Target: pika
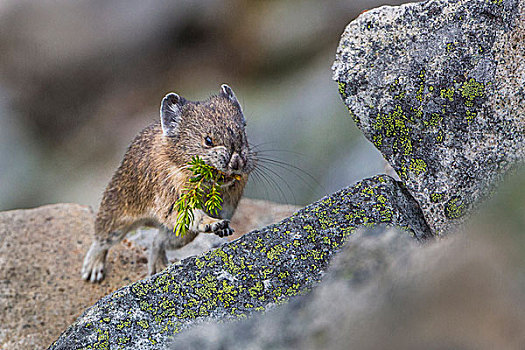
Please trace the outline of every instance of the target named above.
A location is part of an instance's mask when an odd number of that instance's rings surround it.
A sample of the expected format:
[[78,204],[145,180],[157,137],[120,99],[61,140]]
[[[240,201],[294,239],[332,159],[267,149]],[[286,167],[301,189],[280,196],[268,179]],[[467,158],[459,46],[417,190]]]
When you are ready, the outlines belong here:
[[[119,167],[105,190],[95,222],[95,238],[85,257],[82,268],[82,279],[93,282],[101,281],[105,275],[105,263],[108,250],[123,239],[128,232],[140,226],[158,227],[158,232],[149,251],[148,272],[151,276],[168,266],[165,249],[177,249],[193,241],[200,232],[212,233],[222,237],[233,234],[229,221],[234,213],[255,163],[247,139],[245,130],[246,122],[240,105],[232,89],[223,83],[219,94],[204,101],[191,102],[172,92],[163,97],[160,108],[160,120],[148,126],[139,133],[129,147]],[[188,169],[188,164],[194,156],[200,157],[204,162],[225,174],[225,180],[221,186],[222,208],[215,217],[201,210],[194,210],[194,220],[185,234],[181,238],[173,233],[177,216],[175,204],[192,174]]]

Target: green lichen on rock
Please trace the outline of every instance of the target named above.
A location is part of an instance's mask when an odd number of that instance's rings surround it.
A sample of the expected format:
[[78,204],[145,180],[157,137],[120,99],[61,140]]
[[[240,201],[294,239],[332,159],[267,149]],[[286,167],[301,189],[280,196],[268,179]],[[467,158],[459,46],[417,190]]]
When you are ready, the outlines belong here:
[[197,322],[209,319],[235,319],[245,317],[268,306],[285,302],[291,297],[302,294],[309,290],[319,281],[332,257],[356,228],[382,223],[405,228],[411,236],[421,239],[430,238],[430,232],[417,205],[409,195],[403,185],[387,176],[377,176],[340,191],[301,210],[282,222],[248,234],[235,241],[200,256],[186,259],[179,264],[170,266],[163,272],[125,287],[105,298],[89,309],[64,333],[50,349],[79,349],[109,344],[118,349],[161,349],[173,335]]
[[442,202],[445,197],[445,194],[443,193],[432,193],[430,197],[432,202],[435,203],[437,203]]
[[[433,232],[443,234],[458,224],[460,218],[490,192],[490,188],[502,178],[504,173],[516,164],[523,161],[525,128],[521,118],[525,101],[520,91],[525,84],[523,76],[514,72],[525,69],[522,56],[525,49],[523,34],[523,21],[519,21],[517,0],[493,1],[482,0],[466,1],[433,0],[394,7],[383,7],[365,12],[347,26],[341,38],[333,68],[333,80],[345,84],[346,96],[340,96],[359,121],[357,125],[396,171],[420,206]],[[463,193],[462,210],[443,211],[443,202],[450,201],[454,193]],[[439,202],[430,196],[434,193],[445,194]]]
[[340,95],[344,98],[347,96],[346,91],[346,84],[343,82],[338,82],[338,87]]
[[464,82],[460,89],[461,95],[465,100],[465,106],[472,107],[476,98],[480,98],[484,96],[484,92],[485,86],[484,84],[477,81],[473,78],[470,78],[468,81]]
[[446,203],[444,211],[445,212],[445,216],[450,219],[456,219],[462,217],[465,213],[465,209],[466,209],[464,204],[459,196],[454,196]]
[[447,99],[451,102],[455,101],[454,100],[453,95],[454,97],[455,88],[453,87],[448,87],[450,88],[445,88],[441,89],[440,94],[440,95],[443,99]]
[[424,160],[422,159],[411,159],[410,162],[409,170],[417,175],[420,175],[427,171],[427,166]]

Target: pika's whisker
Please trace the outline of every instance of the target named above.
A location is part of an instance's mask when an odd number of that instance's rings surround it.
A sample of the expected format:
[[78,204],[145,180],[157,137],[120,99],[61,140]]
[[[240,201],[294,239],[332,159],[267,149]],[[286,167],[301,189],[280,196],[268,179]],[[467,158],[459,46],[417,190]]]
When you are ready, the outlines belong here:
[[[277,172],[270,168],[265,166],[265,165],[260,164],[259,166],[263,169],[271,173],[278,178],[281,182],[285,184],[285,185],[292,195],[294,204],[297,204],[296,198],[295,197],[294,192],[286,180],[280,175]],[[274,180],[275,183],[278,184],[278,182]],[[281,192],[283,192],[282,189]]]

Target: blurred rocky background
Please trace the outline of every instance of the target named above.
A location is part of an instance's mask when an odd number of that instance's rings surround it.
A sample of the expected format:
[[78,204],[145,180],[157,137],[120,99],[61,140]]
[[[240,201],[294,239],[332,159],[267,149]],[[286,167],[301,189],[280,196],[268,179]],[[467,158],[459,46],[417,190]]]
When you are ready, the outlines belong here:
[[270,157],[286,164],[275,164],[265,171],[267,179],[252,180],[246,192],[247,196],[302,205],[365,177],[383,171],[384,163],[377,150],[358,132],[338,94],[336,84],[332,82],[330,68],[339,38],[346,24],[364,10],[386,4],[398,4],[403,1],[244,1],[240,0],[172,1],[153,0],[71,1],[49,1],[3,0],[0,6],[0,210],[33,207],[47,203],[73,202],[97,207],[104,188],[130,141],[138,131],[157,118],[159,102],[167,91],[175,91],[189,99],[203,99],[217,92],[221,83],[231,84],[241,101],[247,118],[249,139]]

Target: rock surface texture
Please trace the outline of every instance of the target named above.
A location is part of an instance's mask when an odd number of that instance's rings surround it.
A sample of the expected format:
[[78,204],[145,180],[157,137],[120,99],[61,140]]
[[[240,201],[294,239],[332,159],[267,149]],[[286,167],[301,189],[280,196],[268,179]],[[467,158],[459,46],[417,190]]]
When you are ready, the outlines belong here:
[[210,323],[197,326],[175,337],[171,349],[200,350],[241,349],[261,350],[266,349],[278,350],[293,349],[310,350],[325,349],[336,350],[359,349],[523,349],[525,345],[524,329],[525,325],[525,293],[521,279],[515,277],[525,264],[522,252],[514,246],[519,240],[512,241],[501,231],[490,236],[477,231],[467,235],[459,235],[422,247],[407,236],[393,230],[378,230],[374,232],[359,232],[352,236],[336,256],[321,284],[308,294],[294,299],[281,307],[243,321],[232,323]]
[[198,257],[190,257],[177,264],[171,265],[164,271],[147,279],[131,284],[104,298],[87,310],[61,336],[50,349],[104,349],[109,347],[119,349],[163,349],[173,336],[196,322],[213,319],[237,319],[286,301],[291,297],[305,292],[321,279],[330,259],[356,227],[381,223],[392,224],[406,229],[418,239],[428,238],[430,234],[417,205],[401,184],[386,176],[377,176],[340,191],[305,208],[279,223],[245,235],[237,240]]
[[524,158],[525,110],[525,18],[524,0],[433,0],[394,7],[383,7],[366,12],[350,23],[342,36],[333,67],[333,78],[338,82],[340,93],[354,120],[366,136],[383,154],[397,172],[421,207],[432,232],[443,234],[450,228],[498,182],[506,171]]
[[[83,257],[90,245],[94,228],[94,214],[89,207],[73,204],[56,204],[28,210],[15,210],[0,213],[0,321],[0,350],[40,349],[48,346],[88,307],[104,296],[132,282],[147,277],[147,255],[144,251],[155,234],[155,230],[144,230],[113,248],[108,255],[107,276],[100,284],[86,283],[79,278]],[[298,208],[257,200],[243,199],[232,221],[236,236],[267,225],[292,214]],[[195,241],[182,249],[168,252],[170,259],[181,259],[191,255],[200,254],[227,241],[211,235],[200,235]]]

